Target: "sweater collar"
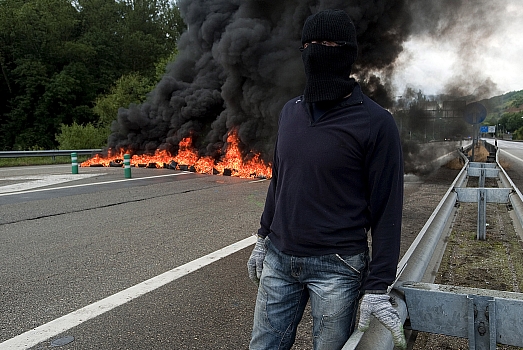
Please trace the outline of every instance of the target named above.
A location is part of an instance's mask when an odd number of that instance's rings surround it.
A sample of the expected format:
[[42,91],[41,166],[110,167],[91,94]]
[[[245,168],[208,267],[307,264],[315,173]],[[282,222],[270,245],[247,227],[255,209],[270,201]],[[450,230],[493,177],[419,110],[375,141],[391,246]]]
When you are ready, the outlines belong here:
[[[363,93],[361,89],[361,86],[357,83],[355,83],[354,89],[349,97],[343,99],[335,106],[332,108],[335,109],[355,105],[363,103]],[[299,98],[300,102],[305,105],[307,104],[304,100],[302,95]],[[310,111],[310,110],[311,109],[307,108],[306,109]]]
[[350,96],[344,99],[339,103],[337,107],[345,107],[363,103],[363,93],[361,89],[361,87],[357,82]]

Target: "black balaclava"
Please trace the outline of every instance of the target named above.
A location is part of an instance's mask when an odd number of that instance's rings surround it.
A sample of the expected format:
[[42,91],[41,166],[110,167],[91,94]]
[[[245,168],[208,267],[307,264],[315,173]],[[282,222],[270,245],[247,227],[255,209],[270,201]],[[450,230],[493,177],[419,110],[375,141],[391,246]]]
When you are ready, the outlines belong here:
[[309,43],[314,40],[323,41],[346,42],[346,45],[335,47],[326,46],[319,44],[310,44],[303,50],[302,55],[306,77],[306,84],[304,92],[304,101],[309,103],[338,100],[350,94],[354,88],[355,80],[350,77],[352,67],[357,55],[356,29],[348,14],[341,10],[325,10],[308,17],[304,25],[302,33],[302,44]]

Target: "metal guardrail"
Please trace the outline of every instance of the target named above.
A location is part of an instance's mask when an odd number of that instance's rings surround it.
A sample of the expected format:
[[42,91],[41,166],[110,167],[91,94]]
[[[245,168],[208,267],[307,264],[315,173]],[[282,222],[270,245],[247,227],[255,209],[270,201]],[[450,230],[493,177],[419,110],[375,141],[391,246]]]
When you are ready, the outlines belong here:
[[0,151],[0,158],[12,158],[33,157],[52,156],[50,157],[61,156],[70,156],[72,152],[78,155],[94,155],[98,153],[102,152],[102,149],[81,149],[79,150],[48,150],[26,151]]
[[[497,343],[502,344],[523,347],[523,324],[520,317],[523,312],[523,293],[435,284],[405,281],[394,285],[404,296],[409,314],[410,328],[414,330],[464,338],[468,338],[469,344],[469,349],[497,349]],[[465,189],[455,188],[459,202],[478,202],[478,239],[485,239],[480,236],[480,231],[485,228],[485,201],[506,203],[510,200],[515,218],[513,218],[516,231],[521,236],[521,230],[516,229],[522,225],[523,203],[523,198],[519,190],[508,176],[503,168],[499,163],[499,150],[491,149],[492,158],[497,163],[468,163],[468,176],[475,176],[480,178],[478,188],[470,189],[478,193],[468,198],[460,198],[460,191]],[[500,170],[497,177],[505,188],[484,188],[484,179],[489,168],[496,167]],[[470,170],[479,165],[483,169],[483,174]],[[499,198],[495,198],[498,191],[505,193]],[[479,195],[482,191],[486,193],[483,197]],[[481,180],[483,176],[483,185]]]
[[[523,347],[521,337],[522,327],[514,327],[512,320],[519,319],[523,306],[523,294],[492,290],[468,289],[452,286],[436,285],[432,284],[436,275],[431,272],[437,271],[446,247],[445,238],[449,231],[452,218],[456,210],[455,205],[458,200],[457,188],[461,188],[468,174],[469,159],[461,152],[459,153],[466,163],[431,216],[399,263],[397,270],[397,280],[390,294],[395,300],[398,312],[403,322],[409,317],[411,328],[405,332],[408,341],[414,331],[427,331],[435,333],[466,337],[469,336],[469,349],[496,349],[496,342]],[[382,325],[377,320],[373,319],[369,328],[365,333],[356,330],[341,350],[393,350],[392,334]],[[496,152],[496,163],[500,170],[499,177],[504,186],[510,187],[515,190],[510,194],[510,200],[520,224],[523,224],[523,198],[499,163]],[[416,308],[415,303],[428,298],[435,305],[432,309],[428,307]],[[454,309],[443,309],[444,304],[449,301],[448,290],[452,290],[452,299],[455,305]],[[460,322],[446,316],[454,316],[458,307],[464,310],[459,316]],[[433,326],[436,325],[446,324],[447,330]],[[458,334],[454,330],[460,327],[465,330]],[[441,310],[437,314],[429,310]]]
[[[510,194],[509,199],[514,210],[514,212],[518,220],[521,227],[523,227],[523,196],[519,189],[516,187],[506,172],[505,169],[500,166],[501,171],[499,177],[504,186],[514,189],[514,192]],[[498,157],[499,152],[496,155],[496,160],[499,165]],[[523,236],[521,236],[522,241],[523,240]]]
[[[445,250],[446,243],[441,238],[443,233],[450,223],[450,218],[454,214],[457,195],[453,190],[454,187],[461,187],[466,179],[466,168],[469,161],[463,154],[459,153],[466,163],[440,202],[427,221],[414,241],[398,264],[397,273],[397,283],[402,281],[433,282],[435,277],[430,273],[439,263]],[[372,319],[369,329],[364,333],[357,330],[353,333],[341,350],[393,350],[392,334],[380,323],[376,319]],[[394,288],[389,294],[394,297],[397,304],[397,310],[404,323],[408,314],[403,294]]]
[[523,293],[518,293],[494,290],[424,283],[413,283],[405,282],[399,288],[405,295],[409,311],[409,317],[411,328],[420,331],[469,339],[469,349],[497,349],[497,343],[515,346],[522,346],[523,323],[521,321],[521,315],[523,311]]

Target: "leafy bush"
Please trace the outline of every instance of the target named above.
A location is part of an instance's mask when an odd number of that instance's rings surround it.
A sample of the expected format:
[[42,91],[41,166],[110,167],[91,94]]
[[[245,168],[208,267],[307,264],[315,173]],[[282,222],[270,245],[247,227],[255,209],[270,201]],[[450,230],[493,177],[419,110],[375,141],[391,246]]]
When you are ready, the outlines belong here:
[[514,140],[523,140],[523,127],[520,127],[513,133],[512,138]]
[[90,123],[84,125],[80,125],[74,122],[73,124],[69,126],[61,123],[61,133],[56,135],[56,140],[59,144],[59,149],[65,150],[84,149],[92,149],[106,147],[108,136],[110,132],[109,128],[97,128]]

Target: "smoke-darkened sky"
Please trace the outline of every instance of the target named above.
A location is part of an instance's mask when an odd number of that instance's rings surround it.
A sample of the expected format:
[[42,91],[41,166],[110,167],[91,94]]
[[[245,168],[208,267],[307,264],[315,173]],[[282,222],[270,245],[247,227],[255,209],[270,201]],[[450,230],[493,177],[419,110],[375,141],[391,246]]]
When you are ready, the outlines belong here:
[[[401,95],[404,86],[400,86],[394,91],[392,82],[398,83],[401,71],[405,78],[421,66],[411,51],[418,39],[437,38],[444,53],[450,51],[456,60],[433,57],[432,66],[450,67],[459,73],[440,83],[447,89],[466,94],[458,89],[471,81],[471,76],[476,79],[466,90],[485,85],[482,91],[496,90],[497,85],[491,82],[486,67],[478,66],[482,40],[491,40],[506,9],[497,2],[482,0],[374,0],[326,0],[316,1],[280,0],[179,0],[178,4],[188,29],[181,37],[178,44],[179,54],[144,104],[120,109],[109,140],[109,148],[124,148],[136,153],[149,152],[162,148],[176,154],[179,140],[191,135],[197,148],[205,155],[220,155],[230,130],[236,130],[245,151],[260,152],[265,159],[271,159],[277,128],[277,120],[280,109],[287,100],[302,93],[305,79],[299,50],[302,26],[306,18],[317,11],[329,8],[343,9],[350,15],[356,26],[359,46],[358,58],[352,71],[369,95],[387,108],[395,95]],[[442,43],[453,43],[452,50],[446,50]],[[475,69],[460,69],[464,64]],[[417,73],[427,73],[428,68]]]
[[412,34],[408,41],[404,43],[404,51],[399,55],[393,81],[400,94],[404,86],[408,85],[429,95],[444,94],[457,85],[464,90],[464,94],[473,94],[482,85],[490,85],[491,89],[482,98],[486,98],[499,94],[523,89],[523,65],[520,60],[523,55],[523,46],[520,35],[523,31],[523,3],[519,0],[502,0],[492,1],[480,0],[478,1],[435,1],[428,3],[422,0],[423,6],[419,6],[414,15],[414,24]]

